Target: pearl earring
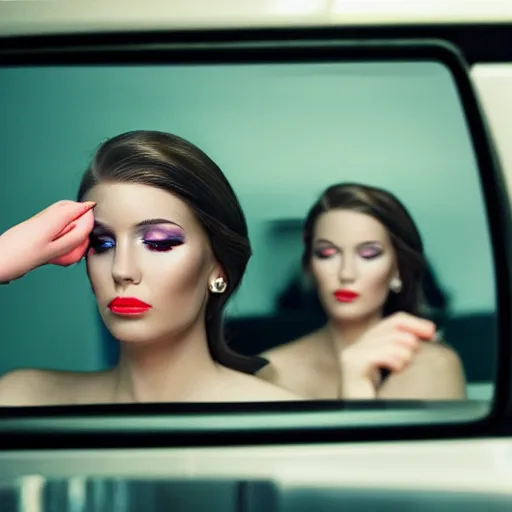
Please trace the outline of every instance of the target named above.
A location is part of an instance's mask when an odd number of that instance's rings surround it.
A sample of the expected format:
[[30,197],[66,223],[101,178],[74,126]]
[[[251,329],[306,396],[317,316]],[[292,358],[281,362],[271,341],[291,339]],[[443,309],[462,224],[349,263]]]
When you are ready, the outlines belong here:
[[397,293],[397,294],[401,292],[402,288],[402,282],[399,277],[394,277],[391,281],[389,286],[392,292]]
[[227,288],[227,284],[223,277],[220,277],[210,282],[209,287],[210,291],[213,293],[221,294],[225,292]]

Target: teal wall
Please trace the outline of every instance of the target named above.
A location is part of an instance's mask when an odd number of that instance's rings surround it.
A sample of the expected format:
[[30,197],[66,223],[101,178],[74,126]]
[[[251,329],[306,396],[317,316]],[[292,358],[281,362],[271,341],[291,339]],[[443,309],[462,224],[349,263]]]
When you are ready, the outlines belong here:
[[[60,198],[74,198],[81,175],[99,142],[127,130],[148,129],[171,131],[197,144],[221,166],[238,194],[248,219],[254,254],[242,287],[230,307],[231,315],[271,314],[275,298],[300,257],[300,239],[271,237],[269,230],[273,220],[301,218],[323,188],[338,181],[358,181],[384,187],[396,193],[410,210],[421,229],[432,264],[445,289],[452,295],[454,312],[489,311],[494,310],[494,286],[490,247],[475,161],[457,96],[448,73],[439,64],[349,64],[207,67],[127,67],[0,69],[0,168],[4,176],[0,190],[0,228],[1,232]],[[96,369],[103,361],[94,301],[87,282],[83,263],[72,268],[43,267],[0,290],[3,344],[0,353],[0,373],[13,367],[28,366],[79,369]]]

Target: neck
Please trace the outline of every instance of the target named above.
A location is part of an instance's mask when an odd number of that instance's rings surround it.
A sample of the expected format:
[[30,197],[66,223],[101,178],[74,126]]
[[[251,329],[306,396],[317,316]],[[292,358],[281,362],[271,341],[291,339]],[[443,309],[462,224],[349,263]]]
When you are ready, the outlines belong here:
[[356,343],[366,331],[378,323],[382,318],[381,313],[367,318],[349,321],[338,322],[332,319],[330,319],[325,328],[326,332],[333,343],[333,347],[338,354],[344,349]]
[[122,343],[119,363],[113,372],[116,389],[114,401],[129,402],[169,402],[194,401],[193,397],[200,392],[200,382],[204,384],[219,371],[219,367],[212,359],[209,353],[203,322],[199,322],[185,333],[162,340],[138,344],[134,343]]

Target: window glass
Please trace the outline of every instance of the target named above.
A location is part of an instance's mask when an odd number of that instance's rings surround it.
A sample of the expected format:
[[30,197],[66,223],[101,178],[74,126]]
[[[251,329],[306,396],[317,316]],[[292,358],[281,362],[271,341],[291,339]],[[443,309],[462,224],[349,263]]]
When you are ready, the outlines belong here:
[[[169,347],[183,342],[201,345],[205,322],[203,304],[222,295],[210,290],[214,275],[202,267],[217,259],[194,260],[211,250],[211,240],[196,210],[180,210],[185,203],[165,203],[166,190],[148,191],[135,182],[123,189],[104,188],[86,197],[97,202],[93,215],[116,233],[97,232],[93,241],[101,250],[70,266],[42,265],[0,289],[2,333],[0,375],[21,369],[100,373],[76,376],[52,372],[43,378],[28,372],[23,378],[35,380],[54,403],[74,403],[73,395],[84,393],[93,401],[223,401],[271,400],[273,387],[305,399],[373,398],[382,390],[384,398],[489,400],[492,396],[496,339],[496,303],[492,251],[477,163],[461,103],[452,76],[446,67],[434,62],[159,66],[1,68],[0,165],[4,176],[0,194],[0,233],[21,223],[58,200],[76,200],[80,181],[101,143],[134,129],[172,133],[197,146],[220,167],[238,198],[247,222],[252,254],[239,288],[226,307],[224,340],[235,352],[271,361],[250,378],[239,380],[237,368],[218,384],[218,393],[201,392],[202,367],[188,349],[183,363],[196,378],[197,390],[167,393],[167,359],[182,354]],[[185,241],[168,252],[150,251],[143,236],[138,240],[127,223],[157,216],[160,204],[163,216],[175,214],[187,223]],[[137,296],[153,306],[149,314],[130,318],[105,310],[107,297]],[[431,334],[418,335],[425,325],[392,325],[389,316],[411,306],[411,316],[430,319],[436,325]],[[204,186],[220,204],[216,221],[223,222],[222,215],[235,215],[232,204],[206,179]],[[113,381],[100,379],[116,366],[123,350],[132,355],[115,380],[124,392],[115,396]],[[36,228],[21,241],[28,250],[38,251]],[[307,229],[304,222],[318,200],[321,210]],[[421,338],[419,352],[407,353],[412,338]],[[401,301],[409,287],[417,287],[417,297]],[[142,367],[146,350],[156,358],[146,369]],[[352,377],[362,380],[351,395],[348,391]],[[167,237],[161,225],[150,236]],[[134,217],[123,216],[126,201]],[[376,329],[387,318],[388,329]],[[179,254],[188,243],[189,256]],[[103,296],[98,307],[94,292]]]

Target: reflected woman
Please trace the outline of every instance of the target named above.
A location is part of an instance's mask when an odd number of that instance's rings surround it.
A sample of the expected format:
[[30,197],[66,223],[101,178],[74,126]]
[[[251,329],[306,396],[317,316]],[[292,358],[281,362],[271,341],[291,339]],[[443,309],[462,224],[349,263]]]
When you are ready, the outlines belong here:
[[[234,352],[225,344],[222,331],[224,306],[241,282],[251,253],[245,218],[233,190],[218,166],[200,149],[179,137],[161,132],[137,131],[119,135],[101,145],[84,175],[78,191],[78,202],[62,201],[0,235],[0,281],[7,282],[19,278],[39,266],[50,263],[66,266],[86,257],[87,272],[100,314],[108,330],[120,343],[120,361],[108,371],[85,373],[24,369],[11,372],[0,379],[0,405],[30,405],[153,402],[232,402],[289,400],[300,399],[290,392],[252,376],[265,363],[259,358],[248,358]],[[12,340],[4,340],[4,347]]]
[[358,184],[338,184],[328,188],[310,210],[304,225],[303,268],[315,283],[320,301],[328,317],[328,323],[319,330],[268,352],[263,355],[270,363],[258,373],[261,378],[309,399],[399,399],[444,400],[465,398],[465,377],[459,357],[452,349],[438,339],[435,324],[419,316],[422,300],[422,280],[426,265],[421,237],[411,217],[403,205],[392,194],[380,189]]

